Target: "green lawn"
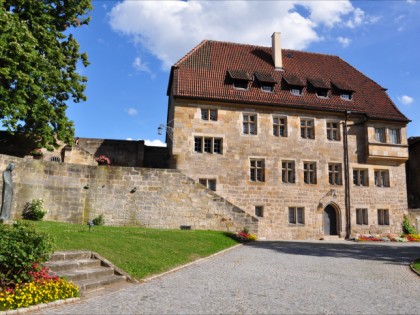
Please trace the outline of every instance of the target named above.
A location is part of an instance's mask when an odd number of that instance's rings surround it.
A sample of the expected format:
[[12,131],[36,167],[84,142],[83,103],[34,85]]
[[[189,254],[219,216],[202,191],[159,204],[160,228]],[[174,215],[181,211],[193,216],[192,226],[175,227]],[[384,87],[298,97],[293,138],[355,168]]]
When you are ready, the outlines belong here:
[[416,259],[412,264],[412,267],[418,272],[420,273],[420,258]]
[[222,232],[212,231],[184,230],[165,230],[134,227],[122,227],[94,226],[90,233],[87,225],[81,225],[41,221],[34,223],[37,230],[48,233],[53,239],[56,245],[54,250],[90,250],[98,253],[137,279],[141,279],[151,275],[163,272],[175,267],[215,253],[238,243]]

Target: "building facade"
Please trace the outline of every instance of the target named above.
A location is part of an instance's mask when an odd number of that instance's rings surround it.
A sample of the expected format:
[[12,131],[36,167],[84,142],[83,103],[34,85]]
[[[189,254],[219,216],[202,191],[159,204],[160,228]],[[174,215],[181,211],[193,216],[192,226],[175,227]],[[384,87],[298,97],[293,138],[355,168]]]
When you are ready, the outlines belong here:
[[253,216],[259,219],[259,238],[276,239],[317,239],[332,235],[345,238],[358,233],[397,233],[401,231],[402,218],[407,209],[405,162],[408,157],[406,126],[409,121],[395,106],[382,87],[336,56],[281,49],[280,34],[275,32],[272,37],[272,48],[205,40],[172,67],[168,88],[169,103],[167,137],[171,167],[179,170]]

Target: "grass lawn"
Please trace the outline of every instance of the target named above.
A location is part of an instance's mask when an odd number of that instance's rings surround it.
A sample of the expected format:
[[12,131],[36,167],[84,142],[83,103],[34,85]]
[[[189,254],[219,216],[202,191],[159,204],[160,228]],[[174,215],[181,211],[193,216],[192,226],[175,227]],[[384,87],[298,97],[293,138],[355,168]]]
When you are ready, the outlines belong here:
[[418,258],[413,262],[412,266],[416,271],[420,273],[420,258]]
[[56,245],[54,250],[90,250],[98,253],[137,279],[141,279],[151,275],[163,272],[175,267],[212,254],[238,243],[223,232],[190,230],[165,230],[134,227],[124,227],[94,226],[90,233],[87,225],[71,224],[55,222],[41,221],[34,223],[37,230],[48,233],[53,239]]

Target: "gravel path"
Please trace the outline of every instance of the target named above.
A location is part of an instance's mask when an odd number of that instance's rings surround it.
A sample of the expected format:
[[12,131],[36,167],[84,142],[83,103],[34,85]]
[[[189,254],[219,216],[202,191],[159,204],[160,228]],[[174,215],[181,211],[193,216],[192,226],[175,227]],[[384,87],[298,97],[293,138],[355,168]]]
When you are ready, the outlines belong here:
[[257,242],[236,248],[214,257],[196,263],[177,271],[127,289],[81,301],[77,303],[42,310],[42,314],[420,314],[420,278],[409,269],[408,264],[413,258],[420,257],[420,244],[383,244],[315,241],[313,242]]

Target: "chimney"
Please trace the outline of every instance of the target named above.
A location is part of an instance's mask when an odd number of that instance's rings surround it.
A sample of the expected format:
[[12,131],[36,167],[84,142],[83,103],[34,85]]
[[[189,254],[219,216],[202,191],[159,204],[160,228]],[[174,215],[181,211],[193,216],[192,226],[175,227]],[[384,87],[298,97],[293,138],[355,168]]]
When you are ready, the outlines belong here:
[[282,62],[281,41],[281,33],[279,32],[274,32],[272,35],[272,56],[274,64],[276,70],[281,70],[283,69]]

